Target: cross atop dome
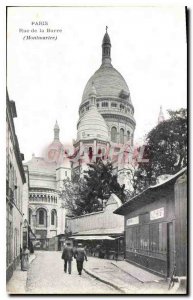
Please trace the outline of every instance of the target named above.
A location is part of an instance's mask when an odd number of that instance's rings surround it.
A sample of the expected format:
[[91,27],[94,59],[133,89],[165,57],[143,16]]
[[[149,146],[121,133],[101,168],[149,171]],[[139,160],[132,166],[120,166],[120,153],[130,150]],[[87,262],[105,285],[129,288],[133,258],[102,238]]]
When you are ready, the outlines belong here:
[[106,32],[107,34],[108,27],[107,25],[106,28]]

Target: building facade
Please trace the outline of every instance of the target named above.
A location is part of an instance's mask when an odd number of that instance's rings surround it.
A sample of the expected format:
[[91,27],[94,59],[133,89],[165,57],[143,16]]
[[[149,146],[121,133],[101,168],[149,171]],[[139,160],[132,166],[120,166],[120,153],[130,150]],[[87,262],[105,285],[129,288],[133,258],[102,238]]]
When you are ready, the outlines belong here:
[[186,167],[179,172],[163,182],[154,186],[150,187],[124,204],[113,213],[123,215],[125,216],[125,254],[126,260],[165,277],[171,277],[172,273],[178,276],[187,276],[187,190]]
[[45,250],[49,248],[49,239],[57,235],[65,233],[65,209],[59,196],[59,192],[63,185],[63,180],[68,178],[71,179],[71,166],[69,160],[60,160],[58,156],[63,146],[59,139],[59,127],[56,121],[54,129],[54,139],[53,141],[46,150],[44,157],[36,157],[33,155],[31,160],[25,164],[29,171],[29,195],[28,218],[29,226],[36,237],[36,241],[34,244],[35,249],[43,249]]
[[6,279],[9,280],[12,275],[14,270],[19,262],[20,256],[20,249],[23,245],[23,196],[22,198],[23,190],[23,186],[25,182],[25,176],[22,161],[24,157],[22,153],[21,155],[18,141],[17,136],[15,131],[14,120],[17,116],[15,102],[9,99],[8,93],[7,92],[6,107]]

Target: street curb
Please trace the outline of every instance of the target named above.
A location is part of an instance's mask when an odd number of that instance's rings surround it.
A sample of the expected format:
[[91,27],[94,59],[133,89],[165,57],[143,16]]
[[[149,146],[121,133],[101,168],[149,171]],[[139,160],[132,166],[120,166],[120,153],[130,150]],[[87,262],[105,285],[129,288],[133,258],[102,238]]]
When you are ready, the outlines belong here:
[[125,291],[121,289],[121,288],[114,284],[108,281],[103,279],[99,276],[96,275],[90,271],[86,270],[88,269],[83,268],[84,271],[91,276],[96,279],[106,284],[111,286],[120,292],[125,294]]
[[[128,272],[124,270],[115,264],[116,263],[111,262],[111,264],[115,266],[119,269],[125,273],[129,275],[135,279],[142,283],[143,283],[145,282],[141,280],[134,276]],[[150,282],[151,282],[151,281],[150,280]]]

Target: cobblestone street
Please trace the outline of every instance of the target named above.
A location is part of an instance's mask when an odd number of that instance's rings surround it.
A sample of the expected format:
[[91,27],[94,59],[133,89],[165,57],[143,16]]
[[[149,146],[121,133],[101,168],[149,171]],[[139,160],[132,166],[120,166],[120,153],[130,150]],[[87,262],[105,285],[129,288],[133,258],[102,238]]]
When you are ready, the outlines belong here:
[[28,272],[28,276],[26,289],[26,293],[37,294],[96,294],[119,294],[119,291],[93,278],[87,274],[83,270],[82,276],[79,276],[76,269],[76,263],[73,259],[72,266],[72,273],[71,275],[64,273],[63,266],[63,261],[61,258],[61,252],[56,252],[38,251],[36,253],[37,257],[32,263]]

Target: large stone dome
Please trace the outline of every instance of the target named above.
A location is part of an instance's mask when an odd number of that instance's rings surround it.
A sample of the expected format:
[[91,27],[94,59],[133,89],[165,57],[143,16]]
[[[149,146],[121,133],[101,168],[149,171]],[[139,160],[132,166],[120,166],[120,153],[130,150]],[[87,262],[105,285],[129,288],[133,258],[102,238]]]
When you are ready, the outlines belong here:
[[95,106],[91,106],[89,111],[87,111],[83,117],[79,120],[78,126],[77,139],[80,140],[98,139],[99,140],[108,141],[109,139],[108,128],[104,119]]
[[[130,91],[126,82],[122,75],[112,66],[111,59],[111,43],[109,35],[107,32],[107,26],[106,28],[106,32],[102,41],[102,63],[98,70],[91,76],[86,85],[83,92],[82,99],[79,109],[79,116],[81,121],[92,105],[93,100],[92,99],[93,95],[95,98],[96,110],[101,114],[104,119],[108,128],[109,138],[111,142],[116,143],[123,144],[129,141],[129,142],[133,143],[133,139],[136,123],[134,117],[134,107],[131,101]],[[89,131],[94,133],[95,127]],[[95,89],[93,92],[93,86],[94,85]]]
[[89,94],[91,90],[92,86],[93,81],[96,89],[97,97],[114,97],[119,98],[122,92],[123,93],[124,91],[124,94],[129,96],[129,89],[126,82],[121,74],[110,64],[102,64],[101,66],[88,81],[84,90],[82,98],[82,103],[89,99]]

